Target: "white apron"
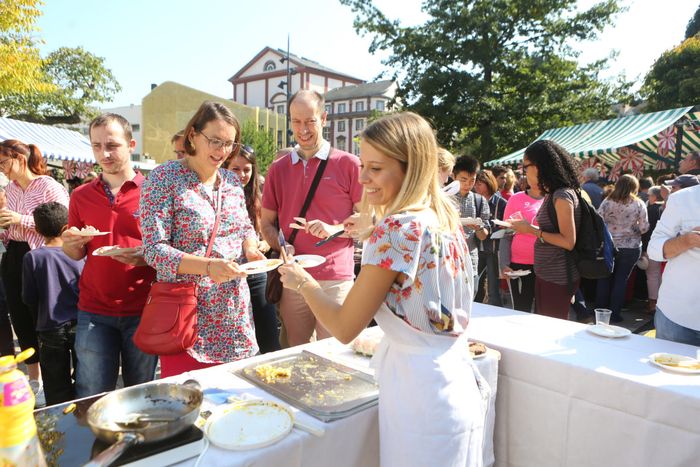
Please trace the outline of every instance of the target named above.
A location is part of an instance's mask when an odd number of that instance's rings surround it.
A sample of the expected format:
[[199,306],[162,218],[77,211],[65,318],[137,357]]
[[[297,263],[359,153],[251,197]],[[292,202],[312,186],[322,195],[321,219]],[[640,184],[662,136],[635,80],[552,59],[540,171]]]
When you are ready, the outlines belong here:
[[382,467],[400,466],[481,467],[483,463],[483,436],[490,389],[474,365],[469,353],[466,333],[458,338],[425,333],[413,328],[383,305],[374,318],[385,333],[372,361],[379,390],[380,463]]

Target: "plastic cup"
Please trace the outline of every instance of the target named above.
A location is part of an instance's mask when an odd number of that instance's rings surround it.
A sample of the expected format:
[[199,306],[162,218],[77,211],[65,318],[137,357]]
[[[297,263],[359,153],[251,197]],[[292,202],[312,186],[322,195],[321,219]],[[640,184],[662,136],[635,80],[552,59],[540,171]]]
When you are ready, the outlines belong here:
[[596,325],[609,325],[612,312],[612,310],[599,308],[595,310]]

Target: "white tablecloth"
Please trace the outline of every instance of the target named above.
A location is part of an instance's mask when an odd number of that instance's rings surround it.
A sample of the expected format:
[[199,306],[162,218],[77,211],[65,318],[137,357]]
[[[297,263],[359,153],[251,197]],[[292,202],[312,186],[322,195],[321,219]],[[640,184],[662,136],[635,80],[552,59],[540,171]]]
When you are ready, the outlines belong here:
[[[313,467],[370,467],[379,465],[379,440],[377,410],[375,406],[347,418],[325,423],[293,408],[297,417],[307,423],[325,429],[325,435],[320,437],[295,429],[280,442],[264,448],[246,451],[230,451],[210,446],[200,461],[200,466],[249,466],[290,467],[294,466]],[[258,361],[299,351],[304,349],[354,368],[371,373],[369,359],[355,354],[346,346],[331,338],[302,346],[204,370],[195,371],[164,380],[181,382],[189,378],[195,378],[205,388],[231,389],[235,394],[244,397],[256,397],[274,400],[279,400],[234,375],[232,371]],[[476,359],[477,367],[492,388],[492,392],[486,429],[487,433],[484,452],[486,466],[493,465],[493,433],[495,421],[495,404],[499,361],[500,355],[492,350],[485,358]],[[183,466],[193,466],[196,458],[177,464]]]
[[687,375],[671,373],[651,365],[647,358],[651,353],[664,352],[696,356],[696,347],[634,335],[619,339],[602,338],[587,332],[585,325],[475,303],[469,328],[471,337],[501,352],[502,360],[499,366],[495,442],[496,466],[614,466],[618,467],[661,466],[699,466],[700,462],[700,375]]

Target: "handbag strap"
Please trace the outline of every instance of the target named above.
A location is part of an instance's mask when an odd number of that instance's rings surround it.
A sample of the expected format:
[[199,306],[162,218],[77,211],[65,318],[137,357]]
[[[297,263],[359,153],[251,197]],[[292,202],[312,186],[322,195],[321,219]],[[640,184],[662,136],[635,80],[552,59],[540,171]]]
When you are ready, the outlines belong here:
[[214,224],[205,255],[205,257],[209,257],[213,246],[214,241],[217,235],[220,221],[220,217],[222,194],[224,184],[223,177],[219,176],[219,184],[217,192],[215,221]]
[[[304,217],[309,207],[321,178],[332,152],[332,148],[331,151],[326,159],[322,160],[318,167],[315,175],[306,197],[298,217]],[[294,230],[288,239],[288,243],[293,244],[294,241],[299,230]]]

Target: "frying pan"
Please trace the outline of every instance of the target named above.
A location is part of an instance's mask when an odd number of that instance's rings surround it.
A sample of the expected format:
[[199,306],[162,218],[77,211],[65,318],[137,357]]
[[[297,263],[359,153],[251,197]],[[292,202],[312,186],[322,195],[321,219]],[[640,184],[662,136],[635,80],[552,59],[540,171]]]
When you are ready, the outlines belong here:
[[[95,402],[88,410],[87,421],[92,432],[101,440],[113,444],[84,466],[110,466],[127,448],[135,444],[159,441],[177,435],[193,424],[198,417],[203,395],[200,385],[197,381],[189,380],[182,384],[165,383],[142,385],[114,391]],[[135,418],[143,420],[137,423],[125,423],[123,421]],[[148,421],[148,418],[167,420],[169,421]]]

